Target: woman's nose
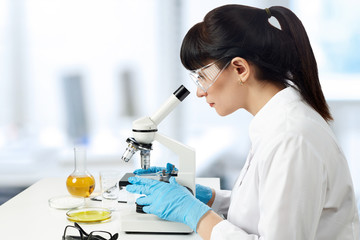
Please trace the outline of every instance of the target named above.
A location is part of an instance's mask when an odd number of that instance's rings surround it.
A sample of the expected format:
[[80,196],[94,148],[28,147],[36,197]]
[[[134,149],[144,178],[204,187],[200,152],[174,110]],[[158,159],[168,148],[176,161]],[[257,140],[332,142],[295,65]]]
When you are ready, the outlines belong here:
[[197,89],[196,93],[197,97],[200,97],[198,98],[206,96],[208,94],[203,90],[201,89],[203,88],[197,87]]

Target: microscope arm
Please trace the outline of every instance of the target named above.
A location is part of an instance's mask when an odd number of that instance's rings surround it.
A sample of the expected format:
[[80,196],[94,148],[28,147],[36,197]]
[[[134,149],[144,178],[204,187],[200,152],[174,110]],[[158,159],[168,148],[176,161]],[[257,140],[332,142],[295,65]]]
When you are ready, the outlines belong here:
[[179,170],[178,174],[177,181],[181,185],[189,187],[193,192],[195,196],[195,179],[196,161],[195,163],[196,156],[195,149],[163,135],[157,132],[154,139],[172,151],[179,156],[179,167],[178,165]]

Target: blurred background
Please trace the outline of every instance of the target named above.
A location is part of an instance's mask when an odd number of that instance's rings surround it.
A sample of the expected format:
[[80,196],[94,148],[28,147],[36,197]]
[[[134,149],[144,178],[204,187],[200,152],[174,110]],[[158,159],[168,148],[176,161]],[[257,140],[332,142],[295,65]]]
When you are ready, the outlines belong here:
[[[197,177],[220,177],[222,189],[231,189],[242,167],[249,149],[248,128],[252,116],[243,109],[227,117],[220,117],[201,99],[195,97],[196,88],[180,63],[179,52],[182,40],[188,29],[203,18],[207,12],[218,6],[230,3],[237,3],[263,8],[275,5],[280,5],[290,8],[299,16],[308,32],[318,63],[322,87],[335,119],[332,125],[349,163],[358,199],[360,194],[360,72],[360,16],[358,12],[360,2],[355,0],[279,0],[275,1],[263,0],[223,1],[217,0],[51,0],[0,0],[0,204],[35,182],[45,177],[64,177],[64,182],[74,169],[73,147],[77,144],[87,145],[87,168],[98,179],[99,170],[117,168],[125,173],[139,167],[139,156],[134,157],[130,163],[123,163],[120,158],[126,146],[125,139],[131,135],[131,124],[134,119],[152,114],[182,83],[192,92],[159,126],[160,132],[195,148],[197,152]],[[152,165],[163,166],[168,162],[177,162],[175,155],[155,142],[152,153]]]

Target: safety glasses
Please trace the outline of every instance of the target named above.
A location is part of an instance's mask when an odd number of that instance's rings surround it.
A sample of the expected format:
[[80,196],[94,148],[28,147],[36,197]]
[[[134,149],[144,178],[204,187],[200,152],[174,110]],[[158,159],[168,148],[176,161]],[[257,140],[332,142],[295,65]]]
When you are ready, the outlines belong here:
[[216,63],[222,59],[220,59],[218,60],[198,69],[190,71],[190,76],[194,83],[199,87],[205,92],[213,85],[220,75],[226,68],[229,65],[230,61],[221,69],[219,67]]
[[66,226],[62,238],[64,240],[117,240],[118,238],[118,232],[113,235],[111,233],[104,231],[93,231],[89,233],[85,232],[80,226],[79,224],[75,222],[74,226],[70,225]]

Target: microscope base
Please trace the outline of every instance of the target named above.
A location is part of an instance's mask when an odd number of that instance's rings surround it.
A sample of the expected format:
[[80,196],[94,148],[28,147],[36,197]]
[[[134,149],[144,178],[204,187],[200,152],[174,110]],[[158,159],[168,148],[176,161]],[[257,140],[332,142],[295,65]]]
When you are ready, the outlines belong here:
[[128,233],[173,233],[182,234],[191,233],[194,231],[190,227],[182,223],[174,222],[169,221],[161,219],[156,216],[152,214],[148,214],[138,213],[133,211],[123,215],[121,221],[121,231]]

